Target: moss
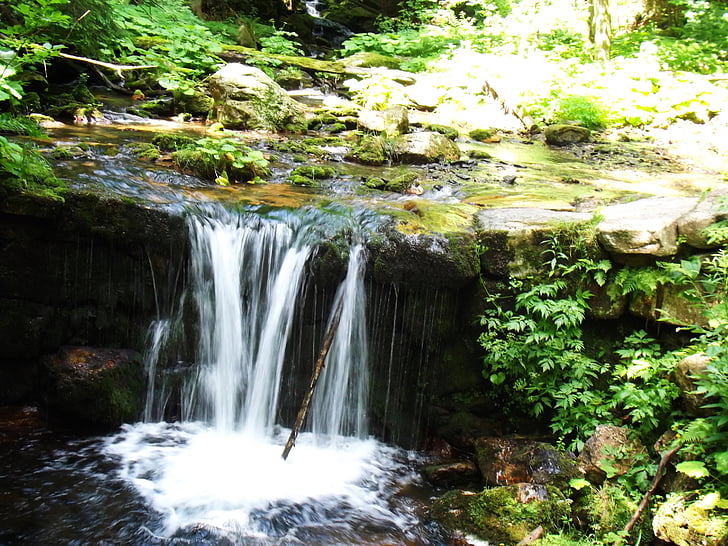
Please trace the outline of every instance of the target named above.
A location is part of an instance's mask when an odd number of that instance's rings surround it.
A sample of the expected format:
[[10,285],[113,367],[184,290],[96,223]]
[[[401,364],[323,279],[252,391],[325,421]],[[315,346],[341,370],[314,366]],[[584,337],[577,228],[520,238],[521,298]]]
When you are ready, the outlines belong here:
[[468,151],[468,156],[473,159],[492,159],[492,155],[487,152],[483,150],[477,149],[473,149]]
[[154,136],[151,142],[162,151],[174,151],[194,144],[195,140],[190,137],[173,133],[164,133]]
[[433,132],[437,132],[444,135],[448,138],[455,140],[459,135],[459,131],[453,127],[442,125],[435,124],[427,126],[426,130]]
[[379,136],[370,136],[364,137],[354,149],[347,155],[347,159],[353,160],[368,165],[381,165],[387,160],[386,143],[385,139]]
[[[569,502],[559,490],[550,486],[533,486],[522,484],[487,489],[479,493],[472,493],[461,491],[450,491],[434,503],[431,512],[432,517],[451,530],[459,530],[474,534],[487,541],[498,544],[518,544],[531,530],[540,525],[548,532],[558,532],[562,526],[567,526],[570,519],[571,511]],[[545,495],[545,500],[532,499],[525,502],[519,501],[519,497],[530,495],[532,491]]]
[[68,147],[64,147],[60,146],[53,149],[50,155],[52,159],[56,160],[73,159],[77,155]]
[[295,174],[291,174],[287,179],[288,183],[295,185],[310,187],[317,187],[318,185],[317,181],[309,177]]
[[412,186],[419,178],[419,174],[415,171],[407,170],[401,174],[386,183],[384,189],[394,192],[404,192]]
[[387,183],[383,178],[379,177],[366,177],[363,182],[364,186],[372,189],[383,190]]
[[485,141],[491,138],[495,135],[495,129],[473,129],[469,134],[470,138],[474,140],[481,141]]
[[307,177],[313,179],[317,179],[332,178],[338,174],[337,170],[333,167],[320,165],[305,165],[294,168],[290,175],[294,176],[297,175]]
[[130,152],[138,158],[143,160],[152,161],[159,159],[160,155],[159,149],[151,143],[137,142],[129,145]]

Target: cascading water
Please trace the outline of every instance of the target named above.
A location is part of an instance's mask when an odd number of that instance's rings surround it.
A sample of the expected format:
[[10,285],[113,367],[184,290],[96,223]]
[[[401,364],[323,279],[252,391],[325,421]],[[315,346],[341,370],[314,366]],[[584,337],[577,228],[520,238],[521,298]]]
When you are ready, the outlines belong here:
[[[266,220],[260,217],[217,210],[189,218],[191,249],[189,293],[196,314],[196,372],[190,375],[182,402],[184,419],[181,423],[149,422],[126,426],[122,432],[106,440],[106,451],[120,466],[122,479],[133,486],[162,519],[151,532],[159,540],[205,536],[206,542],[255,543],[357,544],[400,543],[410,541],[419,522],[406,501],[391,501],[400,483],[410,482],[407,453],[368,438],[367,422],[368,386],[368,357],[364,281],[365,251],[362,244],[351,245],[346,276],[333,299],[342,304],[341,316],[312,405],[307,432],[302,433],[286,462],[280,457],[287,431],[276,424],[287,347],[296,309],[305,290],[305,269],[317,242],[316,223]],[[154,342],[147,359],[162,352],[159,347],[167,337],[163,325],[181,321],[156,322],[149,337]]]

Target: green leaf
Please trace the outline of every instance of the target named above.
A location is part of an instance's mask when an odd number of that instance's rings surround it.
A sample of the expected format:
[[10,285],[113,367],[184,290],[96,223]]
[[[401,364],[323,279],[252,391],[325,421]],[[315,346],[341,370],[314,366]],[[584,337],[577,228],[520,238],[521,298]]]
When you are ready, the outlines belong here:
[[702,461],[685,461],[676,465],[676,470],[692,478],[697,478],[695,479],[703,478],[709,476],[709,473],[705,465]]
[[577,491],[590,486],[590,482],[585,479],[581,478],[574,478],[569,481],[569,486],[576,490],[578,490]]

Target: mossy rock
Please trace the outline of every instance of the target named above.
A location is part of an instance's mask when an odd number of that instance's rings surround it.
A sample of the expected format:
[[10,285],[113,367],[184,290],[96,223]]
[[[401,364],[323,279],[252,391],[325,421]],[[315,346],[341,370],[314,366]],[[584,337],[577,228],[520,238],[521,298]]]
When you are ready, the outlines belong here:
[[556,487],[526,484],[518,484],[483,490],[479,493],[456,490],[447,493],[435,501],[431,509],[431,516],[448,529],[471,533],[486,541],[496,544],[514,545],[520,542],[534,528],[542,526],[546,532],[557,532],[563,527],[568,526],[571,516],[570,503]]
[[452,127],[444,125],[433,124],[426,127],[426,131],[435,132],[442,134],[448,138],[453,140],[457,139],[459,135],[459,131]]
[[321,165],[305,165],[294,168],[291,173],[291,176],[302,176],[314,179],[323,179],[335,177],[339,172],[334,167]]
[[142,160],[153,161],[158,160],[161,154],[159,150],[153,143],[136,142],[129,145],[128,148],[133,155]]
[[137,102],[133,109],[135,113],[144,117],[155,116],[172,116],[174,113],[174,102],[168,97],[157,99]]
[[387,158],[387,151],[386,140],[379,136],[370,135],[362,138],[358,145],[347,154],[347,159],[369,165],[380,165],[384,164]]
[[108,429],[118,426],[125,422],[132,422],[138,419],[143,405],[144,373],[141,355],[133,351],[120,349],[101,349],[85,347],[64,347],[56,354],[45,359],[44,366],[47,384],[46,391],[47,408],[51,417],[62,421],[69,426],[78,427],[96,427]]
[[708,493],[698,498],[694,493],[672,494],[658,509],[654,518],[654,526],[656,537],[671,544],[685,546],[712,545],[716,546],[728,543],[728,520],[722,511],[716,510],[720,497],[717,493]]
[[411,187],[419,178],[419,174],[415,171],[407,170],[386,183],[384,188],[388,191],[403,193]]
[[187,136],[174,133],[163,133],[154,136],[151,142],[161,151],[170,152],[194,145],[195,139]]
[[58,146],[52,150],[50,155],[52,159],[59,160],[75,159],[86,156],[86,152],[82,148],[78,146]]
[[[580,529],[591,534],[600,539],[612,534],[620,532],[630,520],[637,508],[637,504],[622,487],[611,483],[605,483],[601,488],[588,487],[575,493],[572,511],[575,525]],[[649,518],[643,517],[633,532],[634,536],[640,532],[645,543],[650,543],[649,538],[653,536]]]
[[287,178],[287,182],[293,185],[303,186],[308,187],[318,187],[319,183],[312,178],[305,176],[296,174],[292,174]]
[[258,178],[265,179],[271,176],[271,172],[267,167],[263,167],[252,162],[240,167],[233,166],[231,162],[224,159],[217,160],[198,150],[185,148],[172,152],[172,160],[179,167],[190,172],[200,178],[210,181],[215,181],[223,172],[227,173],[229,183],[249,182]]
[[470,131],[469,136],[472,139],[478,141],[486,141],[492,138],[497,132],[493,129],[479,129],[481,128]]
[[212,110],[214,106],[214,102],[213,98],[202,91],[198,90],[194,90],[191,94],[183,94],[175,98],[175,108],[177,112],[183,112],[191,114],[193,116],[199,116],[206,117]]

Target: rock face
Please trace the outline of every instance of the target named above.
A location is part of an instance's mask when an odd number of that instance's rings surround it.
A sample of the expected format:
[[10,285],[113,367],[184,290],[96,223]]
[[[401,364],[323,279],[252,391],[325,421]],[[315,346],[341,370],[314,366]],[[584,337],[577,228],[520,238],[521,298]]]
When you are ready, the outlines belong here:
[[620,476],[624,474],[632,467],[635,456],[645,451],[644,447],[628,435],[628,429],[609,425],[599,425],[592,436],[587,440],[578,458],[579,467],[589,481],[596,484],[601,483],[608,477]]
[[691,414],[695,416],[705,416],[710,414],[710,411],[702,407],[707,401],[704,396],[695,392],[697,387],[695,378],[704,374],[711,358],[701,352],[688,356],[681,360],[676,369],[675,376],[675,380],[680,390],[680,397],[686,410]]
[[407,132],[409,128],[409,122],[406,108],[399,106],[395,106],[382,111],[369,110],[365,109],[359,113],[358,123],[360,127],[366,130],[375,132],[384,133],[389,137],[401,135]]
[[510,485],[518,483],[550,484],[561,488],[566,487],[572,478],[582,477],[574,460],[550,445],[542,442],[492,437],[484,437],[476,440],[475,447],[477,462],[486,484],[493,486],[500,485]]
[[585,223],[591,220],[592,214],[555,211],[533,208],[510,208],[508,209],[487,209],[479,212],[477,217],[480,243],[486,250],[481,256],[481,267],[483,271],[495,276],[512,276],[520,277],[532,274],[534,266],[540,264],[540,258],[534,261],[534,256],[539,256],[543,249],[541,243],[543,236],[557,226],[565,224]]
[[88,426],[109,429],[126,422],[137,420],[142,410],[144,386],[144,376],[141,355],[132,350],[116,349],[100,349],[85,347],[63,347],[55,354],[45,359],[44,364],[47,369],[48,385],[46,389],[46,405],[50,418],[54,420],[61,416],[64,421],[75,426]]
[[674,255],[678,248],[678,222],[695,208],[698,203],[698,198],[684,197],[655,197],[606,207],[601,211],[604,219],[597,227],[598,239],[605,249],[617,259],[621,257],[624,262],[628,256],[654,256],[661,257]]
[[458,146],[453,142],[442,134],[434,132],[419,132],[405,135],[396,139],[392,143],[392,152],[393,160],[400,163],[418,164],[431,163],[443,160],[456,161],[460,156],[460,152]]
[[303,107],[288,96],[284,89],[259,69],[239,63],[229,63],[209,78],[209,90],[215,102],[213,110],[216,120],[231,129],[250,129],[276,131],[299,131],[306,127]]

